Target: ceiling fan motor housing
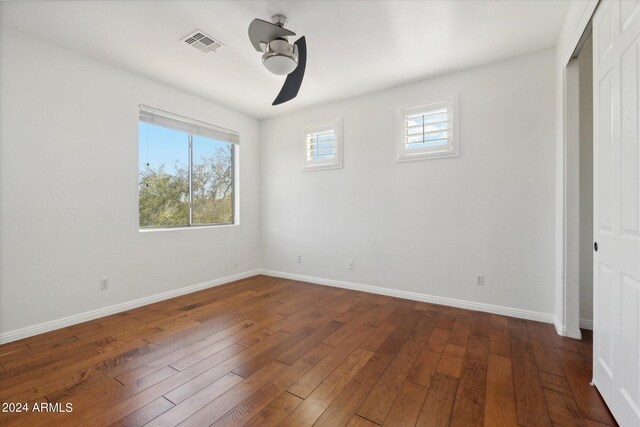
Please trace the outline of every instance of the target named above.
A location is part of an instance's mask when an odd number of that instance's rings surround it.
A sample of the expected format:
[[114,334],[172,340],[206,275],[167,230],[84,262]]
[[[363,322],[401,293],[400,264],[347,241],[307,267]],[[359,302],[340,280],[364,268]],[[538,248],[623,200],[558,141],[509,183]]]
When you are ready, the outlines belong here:
[[263,53],[262,57],[263,65],[272,73],[278,75],[287,75],[284,84],[272,105],[279,105],[295,98],[300,90],[305,72],[307,53],[306,40],[303,35],[291,45],[286,38],[297,35],[293,31],[283,28],[287,21],[285,15],[274,15],[271,22],[256,18],[249,24],[248,33],[251,43],[256,51]]
[[285,38],[278,38],[270,42],[265,53],[263,54],[262,59],[264,65],[269,71],[277,75],[286,75],[294,71],[298,64],[298,54],[297,47],[292,45]]

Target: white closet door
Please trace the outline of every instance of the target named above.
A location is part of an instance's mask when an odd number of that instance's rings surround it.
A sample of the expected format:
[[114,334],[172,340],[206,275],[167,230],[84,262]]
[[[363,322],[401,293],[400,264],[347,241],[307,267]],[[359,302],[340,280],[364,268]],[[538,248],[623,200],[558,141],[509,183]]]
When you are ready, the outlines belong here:
[[594,240],[597,244],[597,250],[594,254],[594,382],[618,422],[624,427],[640,427],[640,172],[639,128],[640,76],[640,0],[604,0],[600,4],[593,18],[594,74]]

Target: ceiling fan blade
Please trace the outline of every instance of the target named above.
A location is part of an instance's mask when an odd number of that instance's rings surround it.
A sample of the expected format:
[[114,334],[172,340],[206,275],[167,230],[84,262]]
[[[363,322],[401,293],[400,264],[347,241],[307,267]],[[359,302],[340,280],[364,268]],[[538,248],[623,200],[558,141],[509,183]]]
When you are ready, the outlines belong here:
[[303,36],[295,42],[298,50],[298,65],[294,71],[287,75],[285,82],[280,92],[272,104],[273,106],[278,105],[294,99],[297,95],[302,83],[305,71],[307,53],[305,36]]
[[255,49],[260,52],[264,52],[260,44],[261,43],[268,43],[280,37],[292,36],[296,33],[277,25],[260,19],[254,19],[249,26],[248,33],[250,40]]

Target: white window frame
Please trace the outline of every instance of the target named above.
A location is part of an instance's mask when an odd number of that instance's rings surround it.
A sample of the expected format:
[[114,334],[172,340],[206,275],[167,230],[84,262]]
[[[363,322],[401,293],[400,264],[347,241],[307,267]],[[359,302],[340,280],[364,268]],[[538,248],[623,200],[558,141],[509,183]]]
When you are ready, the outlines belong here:
[[[397,121],[398,125],[397,158],[397,162],[402,162],[418,160],[425,160],[441,158],[455,157],[459,156],[458,123],[458,93],[445,96],[437,97],[419,105],[408,106],[399,108]],[[442,107],[446,108],[448,113],[450,124],[448,143],[444,146],[427,147],[420,149],[407,150],[405,141],[406,129],[406,116]]]
[[[238,132],[145,105],[139,103],[139,110],[138,123],[143,122],[168,128],[188,134],[188,158],[189,180],[189,223],[174,226],[166,225],[141,226],[138,208],[138,227],[140,232],[207,228],[236,226],[240,224],[239,209],[239,154],[240,137]],[[192,185],[193,151],[192,147],[194,134],[224,142],[232,145],[231,159],[232,167],[231,173],[232,185],[232,199],[231,204],[232,214],[231,223],[212,223],[194,224],[193,219]],[[138,204],[140,200],[140,193],[138,187]],[[140,144],[139,134],[137,143]]]
[[[303,151],[302,155],[303,159],[303,171],[325,170],[342,168],[342,119],[338,119],[334,121],[316,125],[305,127],[303,133]],[[333,159],[325,160],[309,160],[307,156],[307,136],[312,133],[319,133],[333,128],[335,137],[335,156]]]

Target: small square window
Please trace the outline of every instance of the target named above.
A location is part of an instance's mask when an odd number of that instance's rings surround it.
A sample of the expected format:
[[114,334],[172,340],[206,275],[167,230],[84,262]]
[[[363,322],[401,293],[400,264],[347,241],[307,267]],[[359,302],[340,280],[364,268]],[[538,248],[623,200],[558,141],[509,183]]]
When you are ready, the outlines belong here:
[[415,107],[400,108],[399,115],[398,161],[405,161],[459,156],[459,150],[457,130],[457,114],[458,98],[456,94],[438,99]]
[[305,140],[304,160],[303,167],[304,171],[329,169],[342,168],[342,149],[341,120],[336,121],[328,124],[307,127],[304,132]]

